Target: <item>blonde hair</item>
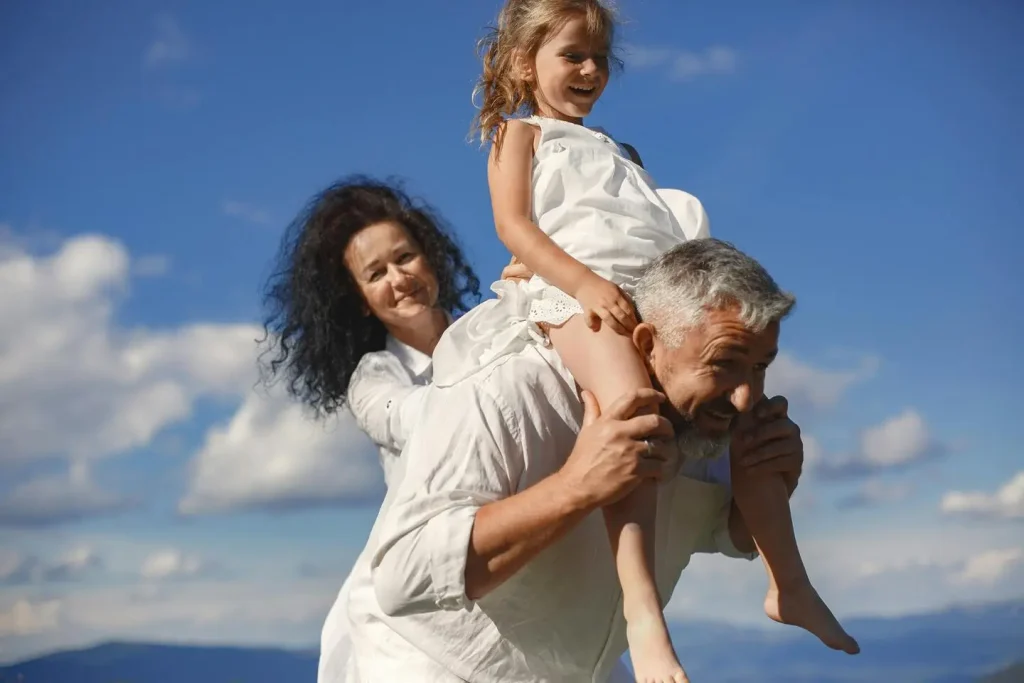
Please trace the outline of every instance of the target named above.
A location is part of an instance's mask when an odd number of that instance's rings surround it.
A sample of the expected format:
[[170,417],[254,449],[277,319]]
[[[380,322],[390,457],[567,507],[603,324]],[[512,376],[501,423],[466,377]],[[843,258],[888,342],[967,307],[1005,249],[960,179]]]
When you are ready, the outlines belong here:
[[506,118],[522,114],[536,114],[537,103],[530,86],[520,76],[517,61],[520,55],[532,58],[549,37],[573,17],[584,17],[590,37],[605,41],[609,51],[609,66],[620,67],[622,62],[612,54],[615,23],[615,15],[611,7],[600,0],[507,0],[498,17],[497,23],[478,44],[478,50],[483,62],[483,71],[474,89],[473,98],[483,97],[473,124],[473,136],[479,136],[482,145],[490,142],[500,151]]

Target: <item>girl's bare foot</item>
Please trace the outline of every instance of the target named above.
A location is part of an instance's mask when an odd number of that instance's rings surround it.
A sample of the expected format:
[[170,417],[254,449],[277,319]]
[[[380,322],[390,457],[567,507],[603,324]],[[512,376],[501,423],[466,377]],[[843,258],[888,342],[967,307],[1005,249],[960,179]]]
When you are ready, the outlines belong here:
[[690,683],[674,652],[663,616],[660,611],[653,614],[646,614],[627,621],[627,639],[637,683]]
[[815,635],[828,647],[853,655],[860,653],[860,648],[856,640],[847,634],[839,622],[809,582],[793,588],[782,590],[770,589],[765,599],[764,607],[767,615],[775,621],[800,627]]

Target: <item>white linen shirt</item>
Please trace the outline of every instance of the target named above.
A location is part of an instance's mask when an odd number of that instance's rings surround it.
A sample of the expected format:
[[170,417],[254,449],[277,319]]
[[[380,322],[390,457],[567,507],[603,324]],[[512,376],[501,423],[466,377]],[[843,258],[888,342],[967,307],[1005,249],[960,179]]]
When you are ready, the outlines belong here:
[[[389,488],[394,485],[401,452],[408,434],[421,408],[427,387],[432,377],[431,357],[388,335],[383,351],[369,353],[363,356],[352,375],[347,394],[347,403],[357,425],[377,446],[386,484]],[[347,604],[352,581],[350,576],[344,582],[326,619],[321,634],[321,654],[318,664],[318,683],[342,683],[345,679],[351,645],[351,627],[347,614]]]
[[[500,360],[466,381],[445,388],[431,387],[417,426],[398,463],[402,471],[397,485],[389,489],[367,547],[352,570],[349,606],[353,647],[345,680],[351,683],[430,683],[603,682],[624,672],[619,659],[626,647],[620,588],[602,514],[597,510],[491,593],[474,603],[465,596],[464,575],[468,542],[477,509],[523,490],[559,470],[574,446],[583,411],[573,378],[552,350],[536,345]],[[717,552],[750,559],[734,547],[728,533],[729,494],[724,486],[679,476],[660,486],[656,527],[656,581],[665,602],[693,552]]]
[[383,351],[369,353],[363,356],[352,375],[347,394],[347,404],[358,425],[378,447],[386,484],[390,487],[393,483],[394,473],[407,437],[422,407],[427,387],[432,379],[432,358],[388,335]]

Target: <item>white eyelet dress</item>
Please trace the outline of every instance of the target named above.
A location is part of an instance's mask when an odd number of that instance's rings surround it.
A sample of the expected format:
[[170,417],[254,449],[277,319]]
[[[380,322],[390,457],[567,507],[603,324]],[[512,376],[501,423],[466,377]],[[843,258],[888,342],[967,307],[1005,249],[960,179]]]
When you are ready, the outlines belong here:
[[[605,131],[536,115],[523,120],[541,130],[533,164],[532,195],[532,219],[558,246],[599,275],[611,281],[632,297],[636,284],[648,264],[665,251],[685,240],[709,236],[707,215],[697,198],[678,190],[657,190],[654,181]],[[537,322],[558,326],[583,310],[576,300],[536,275],[527,282],[497,281],[490,287],[499,297],[479,304],[448,328],[434,352],[434,384],[444,386],[452,385],[499,359],[522,350],[527,344],[548,343]]]

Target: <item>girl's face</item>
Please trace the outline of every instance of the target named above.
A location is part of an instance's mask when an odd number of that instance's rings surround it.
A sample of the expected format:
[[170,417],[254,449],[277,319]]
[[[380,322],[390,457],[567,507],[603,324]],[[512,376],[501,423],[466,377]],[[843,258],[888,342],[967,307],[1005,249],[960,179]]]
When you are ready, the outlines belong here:
[[541,115],[578,124],[588,115],[603,92],[609,77],[608,45],[604,41],[588,35],[585,18],[578,16],[570,19],[539,48],[531,65],[524,69],[526,79],[533,90]]
[[436,308],[439,292],[438,281],[422,250],[403,227],[392,221],[368,225],[353,236],[345,251],[344,260],[364,298],[367,313],[376,316],[389,330],[422,323],[422,315]]

